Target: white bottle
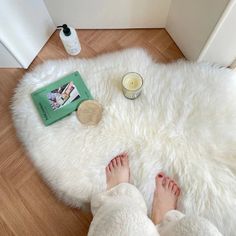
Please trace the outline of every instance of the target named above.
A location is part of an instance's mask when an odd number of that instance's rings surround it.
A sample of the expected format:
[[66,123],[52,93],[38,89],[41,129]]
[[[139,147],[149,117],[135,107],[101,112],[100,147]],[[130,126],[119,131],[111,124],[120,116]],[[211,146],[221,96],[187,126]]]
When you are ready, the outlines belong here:
[[65,24],[61,25],[63,26],[59,26],[56,28],[62,28],[59,35],[60,35],[61,40],[67,53],[71,55],[78,55],[81,50],[81,48],[79,40],[76,32],[74,28],[70,27]]

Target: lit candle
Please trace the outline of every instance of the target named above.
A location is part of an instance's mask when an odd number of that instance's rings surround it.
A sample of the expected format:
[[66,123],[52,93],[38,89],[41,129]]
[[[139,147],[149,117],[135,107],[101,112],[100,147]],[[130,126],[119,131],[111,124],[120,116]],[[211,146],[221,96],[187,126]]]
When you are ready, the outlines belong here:
[[141,76],[137,73],[133,72],[130,72],[125,75],[124,76],[122,80],[122,89],[125,97],[130,99],[134,99],[138,97],[141,93],[143,84],[143,80]]

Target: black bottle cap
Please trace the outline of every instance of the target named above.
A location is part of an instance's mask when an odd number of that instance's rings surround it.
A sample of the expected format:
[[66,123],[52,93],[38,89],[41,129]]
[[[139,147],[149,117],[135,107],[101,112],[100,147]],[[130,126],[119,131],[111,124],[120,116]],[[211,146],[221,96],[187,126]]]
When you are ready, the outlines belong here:
[[71,34],[70,28],[65,24],[61,25],[63,26],[57,26],[57,28],[63,28],[63,32],[65,36],[70,36]]

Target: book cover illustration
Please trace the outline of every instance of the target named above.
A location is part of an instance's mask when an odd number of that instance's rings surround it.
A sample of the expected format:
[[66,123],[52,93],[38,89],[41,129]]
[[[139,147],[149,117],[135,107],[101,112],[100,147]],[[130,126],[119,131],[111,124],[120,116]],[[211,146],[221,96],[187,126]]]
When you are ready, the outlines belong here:
[[80,75],[78,71],[75,72],[64,77],[59,80],[52,83],[44,87],[37,90],[31,94],[34,103],[41,117],[43,122],[46,126],[51,124],[61,119],[77,109],[79,105],[82,101],[87,100],[93,99],[89,91]]

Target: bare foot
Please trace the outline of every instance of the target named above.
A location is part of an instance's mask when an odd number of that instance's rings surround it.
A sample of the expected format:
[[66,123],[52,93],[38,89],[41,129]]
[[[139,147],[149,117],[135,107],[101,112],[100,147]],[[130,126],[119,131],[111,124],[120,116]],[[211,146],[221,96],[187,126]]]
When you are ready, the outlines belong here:
[[111,161],[106,168],[107,190],[108,188],[108,190],[117,185],[121,183],[128,183],[129,181],[129,169],[128,154],[126,153],[124,153],[117,156],[113,159]]
[[152,209],[152,220],[155,225],[160,223],[163,219],[165,215],[168,211],[176,209],[177,203],[178,198],[180,194],[180,190],[179,186],[175,183],[175,181],[171,179],[163,173],[161,171],[156,177],[156,188],[154,194]]

